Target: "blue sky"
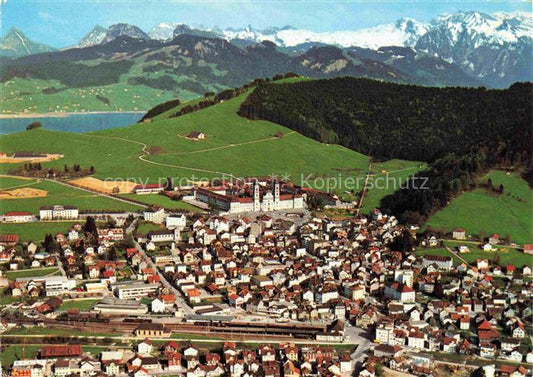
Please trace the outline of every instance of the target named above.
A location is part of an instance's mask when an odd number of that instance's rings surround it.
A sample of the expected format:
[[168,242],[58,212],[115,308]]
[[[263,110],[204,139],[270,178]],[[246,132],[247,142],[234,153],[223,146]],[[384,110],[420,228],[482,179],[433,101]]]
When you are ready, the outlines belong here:
[[147,32],[159,22],[167,21],[225,27],[240,27],[250,24],[257,28],[288,25],[315,31],[326,31],[356,29],[392,22],[404,16],[427,21],[439,14],[454,12],[460,10],[475,10],[489,13],[497,11],[532,11],[530,1],[415,1],[370,1],[262,0],[232,0],[228,1],[202,0],[187,1],[173,0],[151,1],[103,0],[1,0],[1,27],[3,35],[12,25],[18,27],[32,39],[56,47],[63,47],[75,44],[96,24],[106,27],[114,23],[123,22],[135,24]]

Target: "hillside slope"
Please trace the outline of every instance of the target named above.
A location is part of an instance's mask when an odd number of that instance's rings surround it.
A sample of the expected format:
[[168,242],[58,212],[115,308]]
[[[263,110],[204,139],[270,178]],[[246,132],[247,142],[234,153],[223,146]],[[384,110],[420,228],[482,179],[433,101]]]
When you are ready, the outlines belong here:
[[[61,153],[66,156],[62,159],[44,164],[45,167],[54,166],[60,169],[66,164],[80,164],[83,168],[94,164],[96,171],[95,176],[102,179],[117,178],[126,179],[142,183],[150,182],[155,183],[168,177],[175,178],[177,183],[186,184],[190,179],[276,175],[296,183],[326,189],[326,179],[330,178],[331,189],[341,194],[348,178],[362,182],[368,168],[369,157],[337,145],[324,144],[310,139],[282,126],[266,121],[251,121],[238,115],[237,111],[250,92],[229,100],[176,118],[159,118],[150,122],[98,132],[82,134],[53,132],[41,129],[0,136],[0,142],[6,152],[13,152],[21,149],[21,145],[36,152]],[[193,130],[204,132],[208,137],[201,141],[188,140],[185,136]],[[0,166],[1,171],[7,171],[15,166],[5,164]]]
[[327,80],[316,80],[291,84],[262,84],[250,95],[240,110],[240,114],[251,119],[266,119],[284,125],[320,141],[338,143],[354,150],[380,158],[397,158],[415,160],[431,161],[450,152],[463,153],[469,150],[471,145],[498,140],[513,140],[517,150],[521,152],[529,147],[531,116],[528,100],[533,86],[529,84],[516,84],[508,90],[494,90],[462,88],[435,88],[395,84],[346,77]]
[[398,158],[430,162],[427,168],[411,177],[403,188],[381,199],[380,207],[404,221],[420,224],[463,192],[475,189],[479,176],[494,168],[515,169],[518,173],[531,165],[533,141],[531,131],[532,115],[529,109],[533,93],[531,84],[516,84],[506,90],[495,90],[452,88],[428,88],[377,82],[364,79],[341,78],[279,85],[261,84],[239,109],[240,114],[251,119],[265,119],[287,126],[317,140],[336,143],[377,158]]

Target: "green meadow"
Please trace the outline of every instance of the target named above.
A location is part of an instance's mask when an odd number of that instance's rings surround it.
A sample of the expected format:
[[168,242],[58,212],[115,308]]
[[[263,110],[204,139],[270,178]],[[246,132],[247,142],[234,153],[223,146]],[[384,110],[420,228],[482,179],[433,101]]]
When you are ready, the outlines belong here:
[[[156,119],[152,122],[85,134],[55,132],[41,129],[0,136],[0,142],[7,153],[19,150],[21,145],[31,145],[33,151],[64,154],[64,158],[43,165],[62,168],[64,164],[79,164],[83,167],[95,166],[97,179],[116,178],[133,180],[138,183],[155,182],[168,177],[190,179],[219,177],[225,174],[238,177],[275,174],[298,183],[304,183],[317,188],[331,187],[334,192],[342,192],[346,180],[364,176],[368,167],[369,157],[339,146],[323,144],[305,137],[277,124],[265,121],[252,121],[238,116],[237,111],[247,94],[180,117],[167,119]],[[194,130],[203,131],[207,136],[206,140],[196,141],[188,140],[184,136]],[[144,144],[149,151],[158,146],[159,153],[145,156]],[[14,166],[4,164],[0,169],[6,172]]]
[[488,236],[493,233],[497,233],[503,238],[507,233],[515,243],[521,244],[533,242],[533,224],[531,220],[533,208],[533,192],[525,181],[517,174],[508,174],[502,171],[492,171],[478,181],[485,182],[490,178],[496,188],[502,183],[505,191],[501,194],[494,194],[483,188],[479,188],[462,194],[452,200],[448,206],[431,216],[426,225],[435,228],[443,229],[450,231],[457,227],[465,228],[468,236],[483,232]]
[[173,200],[165,195],[153,194],[121,194],[120,196],[125,198],[141,202],[150,205],[154,205],[162,207],[171,211],[173,210],[178,211],[187,211],[198,212],[200,209],[180,200]]
[[56,267],[52,267],[48,268],[29,269],[14,271],[6,271],[6,277],[11,280],[16,280],[17,278],[34,277],[38,277],[50,275],[56,275],[54,274],[60,270]]
[[401,187],[408,177],[422,170],[426,167],[426,163],[420,162],[393,159],[385,162],[372,163],[371,175],[368,190],[363,201],[362,212],[367,213],[380,206],[380,201],[384,196],[392,194]]
[[43,240],[46,234],[55,234],[59,232],[66,233],[71,226],[75,224],[75,222],[36,222],[32,223],[2,223],[1,228],[3,233],[17,234],[21,241],[35,241],[35,242]]
[[522,250],[518,250],[504,245],[498,245],[494,246],[495,251],[485,251],[480,248],[481,244],[474,242],[466,242],[446,240],[444,244],[450,248],[455,248],[460,245],[465,245],[469,247],[470,252],[460,254],[462,258],[463,258],[470,263],[474,264],[479,259],[487,259],[491,261],[498,259],[501,266],[508,264],[513,264],[518,267],[525,265],[532,265],[533,261],[533,255],[525,254]]
[[[27,211],[33,214],[38,214],[40,207],[47,205],[53,205],[57,204],[66,205],[72,205],[78,207],[80,211],[89,210],[123,210],[132,211],[139,210],[140,206],[135,205],[96,195],[73,187],[67,186],[51,181],[42,181],[7,178],[2,177],[0,180],[2,187],[9,188],[19,184],[36,189],[45,190],[49,193],[44,197],[8,199],[0,201],[0,213],[15,211]],[[4,224],[3,227],[15,224]],[[43,224],[40,226],[47,226]]]

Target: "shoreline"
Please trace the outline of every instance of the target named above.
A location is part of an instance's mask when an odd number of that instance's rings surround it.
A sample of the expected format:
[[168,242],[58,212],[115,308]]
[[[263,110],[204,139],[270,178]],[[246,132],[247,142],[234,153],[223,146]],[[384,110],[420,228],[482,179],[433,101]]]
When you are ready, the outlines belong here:
[[65,117],[75,115],[80,115],[103,114],[127,114],[125,113],[134,114],[142,114],[148,112],[147,111],[95,111],[79,112],[45,113],[24,113],[4,114],[0,114],[0,119],[9,119],[22,118],[20,119],[28,118],[51,117]]

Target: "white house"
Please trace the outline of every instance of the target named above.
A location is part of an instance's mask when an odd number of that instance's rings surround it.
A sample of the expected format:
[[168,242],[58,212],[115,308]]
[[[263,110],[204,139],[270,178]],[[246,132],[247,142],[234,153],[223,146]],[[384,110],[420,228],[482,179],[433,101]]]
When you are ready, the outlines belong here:
[[137,347],[138,353],[142,355],[146,355],[151,354],[153,348],[152,343],[150,340],[146,339],[145,340],[138,344]]

